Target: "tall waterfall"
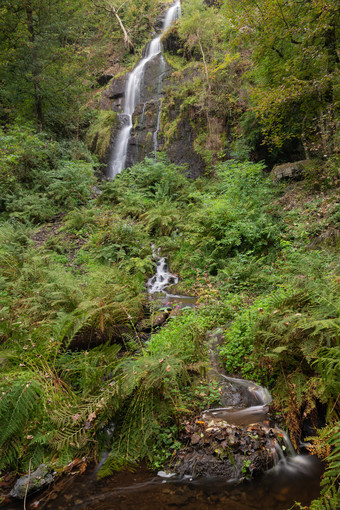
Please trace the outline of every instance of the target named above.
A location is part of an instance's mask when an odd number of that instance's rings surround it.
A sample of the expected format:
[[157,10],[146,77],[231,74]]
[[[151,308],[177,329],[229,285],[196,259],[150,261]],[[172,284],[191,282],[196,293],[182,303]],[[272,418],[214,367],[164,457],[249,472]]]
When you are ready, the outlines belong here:
[[[124,110],[120,117],[122,125],[115,142],[111,155],[108,168],[108,178],[112,179],[125,168],[129,140],[131,135],[133,114],[139,101],[141,87],[143,84],[143,80],[145,68],[148,62],[161,53],[161,43],[160,41],[162,33],[161,33],[151,41],[147,47],[145,55],[131,73],[128,78],[125,89],[125,97]],[[177,0],[167,11],[163,25],[162,31],[164,31],[180,16],[180,1]],[[154,147],[157,147],[157,133],[154,137]]]

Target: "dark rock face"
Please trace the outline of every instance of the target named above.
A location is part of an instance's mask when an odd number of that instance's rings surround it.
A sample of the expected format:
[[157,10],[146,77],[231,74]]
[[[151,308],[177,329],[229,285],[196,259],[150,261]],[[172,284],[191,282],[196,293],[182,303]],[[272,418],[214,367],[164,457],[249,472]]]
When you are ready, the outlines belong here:
[[188,119],[181,119],[178,125],[176,138],[171,141],[166,151],[168,156],[171,161],[179,165],[187,165],[188,169],[188,176],[195,179],[204,173],[206,165],[202,157],[194,151],[194,147],[193,144],[196,136],[190,124]]
[[[147,156],[151,156],[156,149],[164,150],[164,140],[162,139],[161,126],[156,138],[155,135],[159,124],[163,98],[166,90],[170,84],[172,70],[161,54],[149,61],[146,65],[138,102],[133,117],[133,127],[129,142],[126,166],[128,167],[142,160]],[[205,162],[194,150],[193,143],[196,136],[188,118],[184,117],[179,122],[177,134],[165,150],[171,162],[181,165],[187,165],[189,177],[196,178],[205,171]],[[102,93],[101,108],[107,110],[112,110],[122,114],[124,103],[125,90],[128,74],[111,81],[107,89]],[[165,44],[168,49],[178,47],[178,37],[174,31],[173,36],[165,37]],[[111,136],[111,151],[114,145],[118,132],[117,126]],[[176,118],[179,114],[180,104],[169,113],[172,118]],[[109,153],[105,157],[109,162]]]
[[20,499],[24,499],[27,491],[28,495],[33,493],[45,487],[51,483],[54,479],[56,474],[53,469],[42,463],[35,471],[22,477],[18,479],[10,493],[12,497]]
[[110,82],[114,76],[111,74],[110,74],[105,73],[97,77],[97,81],[100,86],[103,86]]
[[155,149],[154,133],[156,132],[162,103],[163,91],[164,87],[168,84],[171,73],[171,69],[166,62],[161,54],[157,56],[146,65],[142,86],[140,92],[139,103],[136,108],[133,117],[133,127],[129,142],[127,159],[126,163],[128,167],[136,163],[143,160],[146,156],[151,155]]
[[177,32],[176,27],[174,27],[169,30],[162,38],[162,42],[163,50],[172,54],[176,55],[178,51],[178,50],[182,49],[183,45]]
[[282,180],[292,179],[293,180],[298,180],[303,179],[305,173],[306,167],[310,160],[302,160],[291,163],[287,163],[280,165],[274,167],[272,171],[272,177],[274,182],[278,182]]
[[102,98],[101,105],[103,109],[111,109],[119,113],[121,113],[123,109],[123,103],[125,92],[125,88],[128,75],[125,75],[111,81],[109,86],[103,93]]

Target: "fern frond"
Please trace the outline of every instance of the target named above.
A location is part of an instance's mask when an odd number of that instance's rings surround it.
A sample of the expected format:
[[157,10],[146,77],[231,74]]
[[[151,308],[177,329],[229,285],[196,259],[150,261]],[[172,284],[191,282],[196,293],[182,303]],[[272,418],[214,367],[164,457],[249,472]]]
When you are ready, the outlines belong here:
[[32,417],[35,410],[39,404],[39,400],[42,390],[39,382],[34,379],[28,379],[29,375],[35,376],[29,373],[14,381],[11,389],[5,390],[0,400],[0,418],[2,425],[2,429],[0,437],[0,447],[12,436],[17,434],[21,435],[28,420]]

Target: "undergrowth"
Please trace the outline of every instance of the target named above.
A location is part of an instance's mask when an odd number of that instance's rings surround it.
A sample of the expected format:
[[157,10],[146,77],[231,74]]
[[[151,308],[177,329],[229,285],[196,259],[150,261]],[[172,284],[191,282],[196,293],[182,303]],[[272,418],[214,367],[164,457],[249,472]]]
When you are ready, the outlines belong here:
[[[90,196],[94,173],[87,174],[86,150],[81,159],[73,160],[68,149],[37,134],[16,149],[15,163],[3,152],[7,170],[0,184],[7,190],[2,201],[2,222],[0,228],[0,365],[0,416],[3,426],[0,440],[1,470],[25,471],[47,461],[61,468],[80,454],[96,459],[106,450],[108,457],[100,472],[101,477],[145,459],[158,470],[179,446],[177,438],[183,419],[210,405],[218,405],[219,391],[206,377],[208,355],[205,345],[205,333],[219,326],[225,333],[221,353],[227,372],[263,383],[272,391],[276,408],[290,424],[291,439],[298,446],[304,419],[308,418],[317,428],[321,412],[328,424],[315,439],[315,448],[328,462],[321,501],[311,508],[329,508],[336,495],[338,394],[339,390],[339,315],[337,263],[333,241],[328,245],[319,237],[324,228],[336,230],[335,191],[331,188],[321,197],[309,182],[296,186],[274,185],[264,172],[262,164],[231,161],[217,165],[214,178],[191,181],[161,155],[157,161],[148,159],[121,174],[112,182],[105,183],[97,200]],[[168,256],[172,271],[179,274],[182,288],[199,299],[195,310],[172,311],[164,328],[145,334],[140,328],[143,318],[162,311],[150,306],[145,294],[145,282],[154,272],[153,250]],[[21,202],[27,188],[38,199],[47,200],[50,211],[35,202],[39,215]],[[299,219],[290,204],[299,192]],[[5,134],[7,147],[14,142]],[[57,161],[62,149],[65,158]]]

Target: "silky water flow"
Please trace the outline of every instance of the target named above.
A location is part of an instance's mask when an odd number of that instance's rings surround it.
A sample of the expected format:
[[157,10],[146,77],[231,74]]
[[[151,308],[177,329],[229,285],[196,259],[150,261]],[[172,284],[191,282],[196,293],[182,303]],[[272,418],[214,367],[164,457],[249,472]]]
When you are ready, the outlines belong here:
[[[129,142],[133,124],[133,114],[140,100],[140,92],[143,85],[144,72],[147,64],[158,55],[161,53],[161,35],[179,16],[181,11],[180,2],[176,1],[167,11],[163,25],[162,32],[158,35],[148,44],[145,55],[130,74],[127,80],[124,96],[125,96],[124,107],[123,113],[119,115],[121,124],[121,128],[116,138],[111,155],[108,167],[108,178],[112,179],[125,168]],[[156,130],[153,136],[153,142],[154,150],[157,150],[157,137],[159,129],[159,125],[161,108],[161,102],[158,110],[158,114]],[[164,67],[164,60],[162,56],[161,61],[161,66]]]

